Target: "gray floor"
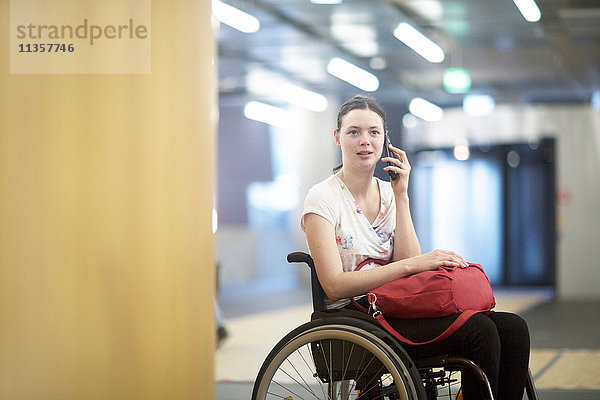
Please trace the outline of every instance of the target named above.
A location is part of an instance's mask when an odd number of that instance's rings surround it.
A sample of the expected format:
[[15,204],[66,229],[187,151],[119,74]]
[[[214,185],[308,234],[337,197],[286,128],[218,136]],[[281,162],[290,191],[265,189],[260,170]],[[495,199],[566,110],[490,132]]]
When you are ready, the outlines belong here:
[[[538,390],[538,396],[540,400],[596,400],[600,399],[600,391],[596,390]],[[232,400],[249,399],[248,394],[252,392],[252,383],[218,383],[217,388],[217,400]],[[440,400],[444,399],[442,396]]]
[[521,314],[528,324],[530,331],[532,348],[565,349],[600,349],[600,301],[570,301],[566,302],[550,302],[540,304]]

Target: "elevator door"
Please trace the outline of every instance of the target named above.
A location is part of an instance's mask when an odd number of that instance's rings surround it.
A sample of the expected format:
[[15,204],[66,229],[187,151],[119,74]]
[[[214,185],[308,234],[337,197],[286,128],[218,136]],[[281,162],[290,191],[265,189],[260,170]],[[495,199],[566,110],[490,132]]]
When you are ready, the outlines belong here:
[[549,139],[533,144],[516,144],[492,146],[485,149],[471,148],[469,160],[463,161],[456,160],[451,149],[429,150],[414,154],[411,182],[411,206],[415,226],[423,251],[430,251],[437,248],[454,250],[469,260],[483,265],[493,284],[513,286],[552,286],[554,281],[556,240],[555,215],[554,140]]

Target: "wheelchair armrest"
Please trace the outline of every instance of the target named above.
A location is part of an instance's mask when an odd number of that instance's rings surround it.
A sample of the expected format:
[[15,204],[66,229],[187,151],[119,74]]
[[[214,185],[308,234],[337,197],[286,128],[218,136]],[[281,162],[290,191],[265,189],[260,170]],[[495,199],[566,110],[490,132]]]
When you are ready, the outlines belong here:
[[288,263],[299,263],[304,262],[308,264],[313,261],[310,255],[304,252],[292,252],[287,255],[287,259]]

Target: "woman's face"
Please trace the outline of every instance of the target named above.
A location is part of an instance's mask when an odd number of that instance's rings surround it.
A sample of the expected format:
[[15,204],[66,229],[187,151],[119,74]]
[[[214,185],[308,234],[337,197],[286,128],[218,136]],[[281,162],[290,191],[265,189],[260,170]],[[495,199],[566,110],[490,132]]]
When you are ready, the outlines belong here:
[[336,143],[342,150],[342,160],[345,167],[375,168],[375,166],[381,157],[384,144],[384,136],[385,132],[382,118],[375,112],[369,109],[354,109],[346,114],[343,118],[340,129],[334,132]]

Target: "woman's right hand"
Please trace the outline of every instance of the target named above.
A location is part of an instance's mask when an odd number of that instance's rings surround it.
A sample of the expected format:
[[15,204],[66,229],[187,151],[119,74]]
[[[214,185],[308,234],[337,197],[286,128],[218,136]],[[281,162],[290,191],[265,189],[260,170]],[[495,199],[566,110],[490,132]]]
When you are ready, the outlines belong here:
[[468,264],[464,258],[458,254],[452,251],[442,250],[438,249],[418,256],[413,257],[408,260],[414,265],[417,272],[436,269],[441,266],[446,266],[466,268]]

